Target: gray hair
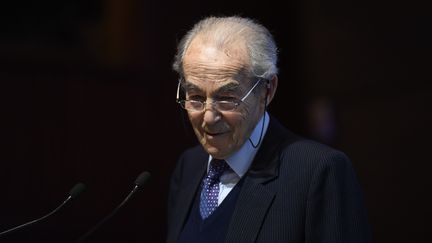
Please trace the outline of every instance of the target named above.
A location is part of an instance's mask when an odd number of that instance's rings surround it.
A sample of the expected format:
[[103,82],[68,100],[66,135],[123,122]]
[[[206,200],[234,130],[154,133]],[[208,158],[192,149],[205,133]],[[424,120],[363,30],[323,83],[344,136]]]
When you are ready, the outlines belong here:
[[269,30],[262,25],[251,19],[242,17],[232,16],[234,17],[208,17],[195,24],[191,30],[186,33],[179,43],[176,55],[174,59],[173,69],[183,77],[183,58],[191,42],[196,36],[201,35],[209,39],[220,46],[240,40],[245,41],[250,59],[252,71],[254,76],[270,79],[277,74],[277,48],[274,40]]

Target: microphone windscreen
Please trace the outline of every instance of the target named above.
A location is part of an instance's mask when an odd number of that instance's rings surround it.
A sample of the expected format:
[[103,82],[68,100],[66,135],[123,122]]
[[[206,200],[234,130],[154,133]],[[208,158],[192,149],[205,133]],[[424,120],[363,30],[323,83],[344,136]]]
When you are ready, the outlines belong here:
[[69,194],[71,197],[73,199],[80,195],[86,188],[85,184],[84,184],[80,182],[78,183],[71,189]]
[[143,172],[136,178],[135,183],[138,186],[143,186],[149,179],[151,177],[149,172],[145,171]]

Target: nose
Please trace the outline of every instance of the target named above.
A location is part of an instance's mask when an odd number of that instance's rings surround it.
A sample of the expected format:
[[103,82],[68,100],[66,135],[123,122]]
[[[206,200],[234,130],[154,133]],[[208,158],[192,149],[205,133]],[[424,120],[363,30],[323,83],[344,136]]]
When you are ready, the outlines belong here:
[[216,123],[221,119],[221,115],[220,112],[217,111],[214,106],[214,103],[210,102],[209,102],[205,104],[204,117],[204,123],[207,125],[212,125]]

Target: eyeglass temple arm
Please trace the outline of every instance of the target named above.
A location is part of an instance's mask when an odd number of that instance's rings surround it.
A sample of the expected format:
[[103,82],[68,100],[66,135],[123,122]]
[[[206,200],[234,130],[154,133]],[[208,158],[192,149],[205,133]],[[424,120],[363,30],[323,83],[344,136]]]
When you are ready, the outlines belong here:
[[262,79],[263,78],[259,78],[257,82],[255,84],[249,91],[241,100],[243,102],[250,94],[255,88]]
[[176,97],[176,101],[179,101],[179,94],[180,86],[181,82],[179,80],[178,84]]

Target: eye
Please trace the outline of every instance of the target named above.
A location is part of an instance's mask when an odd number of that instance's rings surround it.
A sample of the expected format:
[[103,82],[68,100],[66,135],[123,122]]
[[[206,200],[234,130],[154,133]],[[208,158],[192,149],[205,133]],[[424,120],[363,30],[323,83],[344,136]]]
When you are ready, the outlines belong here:
[[187,99],[190,100],[199,101],[203,102],[207,99],[206,98],[200,95],[188,95]]
[[239,97],[240,93],[239,95],[237,88],[236,90],[231,90],[231,89],[229,90],[225,90],[216,94],[215,97],[216,100],[223,101],[238,101]]
[[219,101],[227,101],[231,102],[236,101],[239,99],[235,96],[228,96],[224,95],[226,96],[218,96],[217,99]]

